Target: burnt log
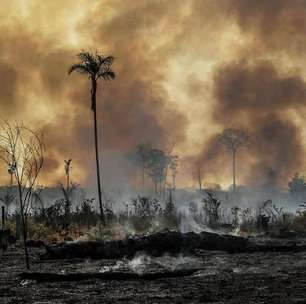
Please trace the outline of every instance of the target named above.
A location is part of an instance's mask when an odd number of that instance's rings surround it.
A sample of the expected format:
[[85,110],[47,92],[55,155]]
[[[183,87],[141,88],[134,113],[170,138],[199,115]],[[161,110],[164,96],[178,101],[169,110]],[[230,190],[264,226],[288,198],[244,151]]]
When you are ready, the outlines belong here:
[[151,272],[140,274],[132,272],[121,272],[117,271],[111,272],[73,273],[64,273],[66,274],[59,273],[37,272],[24,272],[19,274],[20,279],[35,280],[38,282],[49,282],[72,281],[77,281],[94,279],[107,280],[155,280],[165,278],[170,278],[188,276],[193,274],[200,269],[181,269],[183,270],[178,270],[158,272]]
[[248,239],[229,235],[220,235],[216,233],[203,232],[198,234],[193,232],[183,233],[172,231],[168,231],[139,237],[130,237],[123,240],[105,241],[93,241],[71,242],[66,242],[55,245],[45,246],[47,252],[41,257],[48,259],[92,258],[93,259],[119,259],[125,257],[133,257],[136,253],[141,252],[151,256],[161,256],[165,254],[178,254],[183,253],[187,254],[194,253],[196,249],[211,250],[219,250],[232,253],[245,251],[248,243]]
[[205,250],[222,251],[232,253],[274,252],[272,251],[288,252],[306,251],[306,240],[283,240],[252,238],[246,238],[228,235],[222,235],[215,233],[205,232],[197,233],[191,232],[187,233],[183,233],[172,231],[168,231],[149,235],[129,237],[123,240],[105,241],[96,241],[66,242],[49,246],[45,245],[46,253],[40,257],[44,259],[68,259],[81,258],[104,259],[120,259],[126,257],[130,258],[141,252],[150,256],[161,256],[165,254],[175,255],[182,254],[192,254],[197,250]]

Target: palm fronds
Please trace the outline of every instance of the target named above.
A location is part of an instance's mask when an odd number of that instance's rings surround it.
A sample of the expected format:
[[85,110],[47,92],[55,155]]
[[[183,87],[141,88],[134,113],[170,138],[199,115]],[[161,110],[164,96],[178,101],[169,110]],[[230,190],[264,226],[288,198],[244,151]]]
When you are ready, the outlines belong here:
[[70,74],[75,71],[76,71],[82,74],[90,73],[90,72],[86,66],[82,64],[75,64],[71,66],[68,71],[68,74]]
[[100,72],[98,73],[97,78],[103,78],[105,80],[110,80],[115,78],[115,73],[113,71],[109,70],[110,71],[106,71]]
[[103,78],[105,80],[115,79],[115,74],[111,67],[114,60],[114,56],[105,56],[98,54],[94,55],[88,52],[82,52],[77,55],[78,59],[79,57],[80,62],[71,66],[68,71],[68,74],[70,74],[75,71],[76,71],[82,74],[87,74],[91,77],[96,80],[99,78]]

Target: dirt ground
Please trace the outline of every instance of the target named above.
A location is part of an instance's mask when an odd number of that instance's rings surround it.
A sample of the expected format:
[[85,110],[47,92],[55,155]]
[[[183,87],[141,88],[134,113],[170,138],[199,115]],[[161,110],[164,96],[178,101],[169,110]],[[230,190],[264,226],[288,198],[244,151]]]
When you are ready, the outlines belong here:
[[[24,259],[21,248],[12,247],[0,257],[1,268],[0,279],[0,303],[12,304],[27,303],[36,304],[59,303],[142,303],[245,303],[283,303],[306,303],[306,252],[292,253],[276,253],[228,254],[220,252],[202,251],[191,257],[181,257],[176,258],[168,257],[156,258],[147,260],[140,256],[131,262],[125,261],[118,262],[114,261],[66,260],[40,261],[39,254],[43,251],[36,249],[31,249],[31,260],[32,270],[39,271],[73,272],[100,271],[116,268],[125,271],[153,271],[157,268],[181,268],[196,267],[201,269],[193,275],[179,278],[170,278],[151,281],[136,280],[132,281],[115,281],[89,280],[78,282],[65,282],[37,283],[36,281],[20,280],[17,275],[24,270]],[[146,266],[142,266],[144,261]]]

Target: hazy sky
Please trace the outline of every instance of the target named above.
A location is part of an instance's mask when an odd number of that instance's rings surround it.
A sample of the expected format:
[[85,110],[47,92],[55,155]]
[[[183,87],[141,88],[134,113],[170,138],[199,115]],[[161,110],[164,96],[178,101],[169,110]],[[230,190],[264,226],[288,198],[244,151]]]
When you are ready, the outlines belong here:
[[[238,161],[238,183],[259,184],[284,184],[296,171],[305,172],[305,157],[306,63],[306,0],[259,0],[255,1],[233,0],[96,0],[45,0],[1,0],[0,13],[0,113],[3,118],[22,121],[34,128],[43,130],[46,147],[46,164],[39,183],[53,184],[64,178],[63,159],[73,158],[72,179],[83,184],[91,184],[94,180],[92,113],[90,109],[88,80],[80,75],[67,76],[67,69],[78,59],[74,56],[82,50],[96,51],[117,57],[113,67],[118,77],[113,82],[100,83],[98,95],[98,116],[102,126],[103,172],[105,181],[124,183],[135,178],[135,170],[126,157],[141,142],[149,142],[155,146],[166,150],[171,148],[181,159],[178,180],[181,185],[195,185],[193,176],[197,163],[201,164],[205,182],[229,185],[231,180],[230,154],[214,141],[216,134],[229,127],[246,129],[250,133],[253,143],[250,148],[241,150]],[[1,182],[9,180],[4,167]]]

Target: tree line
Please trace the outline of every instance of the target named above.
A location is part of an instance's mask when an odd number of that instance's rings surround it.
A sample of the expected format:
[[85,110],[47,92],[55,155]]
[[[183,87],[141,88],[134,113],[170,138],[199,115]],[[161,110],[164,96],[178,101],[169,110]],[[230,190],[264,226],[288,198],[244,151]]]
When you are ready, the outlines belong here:
[[136,149],[137,164],[141,171],[141,185],[142,191],[144,194],[147,184],[147,180],[151,181],[153,185],[155,195],[162,194],[166,189],[167,185],[167,178],[170,173],[172,178],[170,186],[174,190],[176,186],[176,179],[178,164],[178,155],[173,155],[157,148],[153,148],[150,144],[146,143],[147,144],[139,144]]

